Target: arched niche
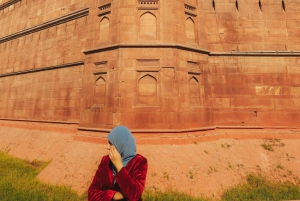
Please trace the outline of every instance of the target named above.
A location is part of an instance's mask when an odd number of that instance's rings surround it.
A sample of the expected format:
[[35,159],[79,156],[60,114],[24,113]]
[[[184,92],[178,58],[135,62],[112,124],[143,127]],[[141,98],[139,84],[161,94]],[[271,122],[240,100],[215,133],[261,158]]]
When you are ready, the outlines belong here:
[[155,105],[157,102],[157,82],[156,78],[148,74],[147,74],[143,76],[138,80],[138,103],[141,105]]
[[106,83],[105,79],[101,76],[96,80],[95,84],[94,97],[94,105],[103,105],[105,104],[106,92]]
[[195,32],[195,25],[194,20],[190,17],[188,17],[185,22],[186,33],[186,37],[188,42],[194,42],[196,41]]
[[157,33],[157,21],[156,17],[153,13],[149,12],[145,12],[140,16],[139,23],[139,34],[140,38],[149,39],[156,39]]
[[110,30],[109,32],[110,23],[109,18],[105,17],[103,17],[100,22],[100,43],[107,42],[109,42],[109,38]]
[[200,91],[199,82],[197,78],[193,76],[193,77],[190,78],[189,83],[189,90],[190,104],[193,105],[199,105],[200,101]]

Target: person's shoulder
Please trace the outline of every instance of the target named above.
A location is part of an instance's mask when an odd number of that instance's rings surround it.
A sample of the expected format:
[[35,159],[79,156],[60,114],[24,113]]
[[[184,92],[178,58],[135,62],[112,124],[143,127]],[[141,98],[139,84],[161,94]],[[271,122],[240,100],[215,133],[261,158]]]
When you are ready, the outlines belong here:
[[101,160],[101,163],[99,164],[103,163],[107,163],[111,160],[110,159],[108,155],[104,155]]
[[110,160],[109,156],[108,155],[104,155],[102,158],[102,160]]
[[135,160],[146,162],[147,162],[147,159],[143,156],[139,154],[137,154],[135,158]]

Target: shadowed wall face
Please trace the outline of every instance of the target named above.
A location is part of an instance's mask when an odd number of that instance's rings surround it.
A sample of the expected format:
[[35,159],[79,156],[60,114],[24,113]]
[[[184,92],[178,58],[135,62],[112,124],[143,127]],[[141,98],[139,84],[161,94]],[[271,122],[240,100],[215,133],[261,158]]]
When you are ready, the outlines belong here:
[[0,112],[1,118],[16,119],[46,120],[57,121],[63,121],[78,122],[80,113],[79,115],[80,98],[82,83],[81,75],[83,71],[83,65],[81,65],[72,67],[33,73],[30,73],[0,78],[1,101],[0,102]]

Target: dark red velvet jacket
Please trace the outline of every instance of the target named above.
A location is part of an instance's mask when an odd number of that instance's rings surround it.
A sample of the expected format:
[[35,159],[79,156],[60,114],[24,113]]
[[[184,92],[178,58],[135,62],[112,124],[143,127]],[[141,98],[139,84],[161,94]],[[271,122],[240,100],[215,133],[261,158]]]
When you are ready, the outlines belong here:
[[[132,160],[115,175],[114,178],[113,173],[111,166],[112,165],[108,156],[103,157],[97,171],[91,184],[88,190],[88,201],[111,201],[114,195],[117,191],[121,192],[124,197],[125,197],[124,201],[140,201],[144,188],[146,180],[147,168],[148,168],[147,159],[142,156],[137,154]],[[116,184],[114,184],[114,179],[116,180]]]

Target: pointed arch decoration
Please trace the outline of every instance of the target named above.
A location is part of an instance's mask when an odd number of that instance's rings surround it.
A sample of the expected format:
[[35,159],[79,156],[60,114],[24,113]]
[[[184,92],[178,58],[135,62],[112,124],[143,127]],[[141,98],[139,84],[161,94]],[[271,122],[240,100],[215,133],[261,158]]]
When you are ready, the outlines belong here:
[[146,11],[148,12],[143,13],[140,17],[139,22],[139,34],[140,38],[149,39],[156,39],[157,37],[157,21],[156,17],[153,13]]
[[194,20],[190,17],[188,17],[185,22],[186,33],[186,37],[188,42],[194,42],[196,41],[195,32],[195,25]]
[[199,82],[197,78],[193,76],[192,76],[189,81],[189,90],[190,104],[193,105],[199,105],[200,103],[200,91]]
[[103,105],[105,104],[106,92],[106,80],[101,76],[96,80],[95,84],[94,97],[94,105]]
[[139,105],[155,105],[157,102],[157,82],[156,78],[149,74],[147,74],[143,76],[138,80],[138,101]]
[[101,19],[100,24],[100,43],[109,42],[109,38],[110,32],[109,28],[110,26],[110,21],[108,17],[105,16]]

